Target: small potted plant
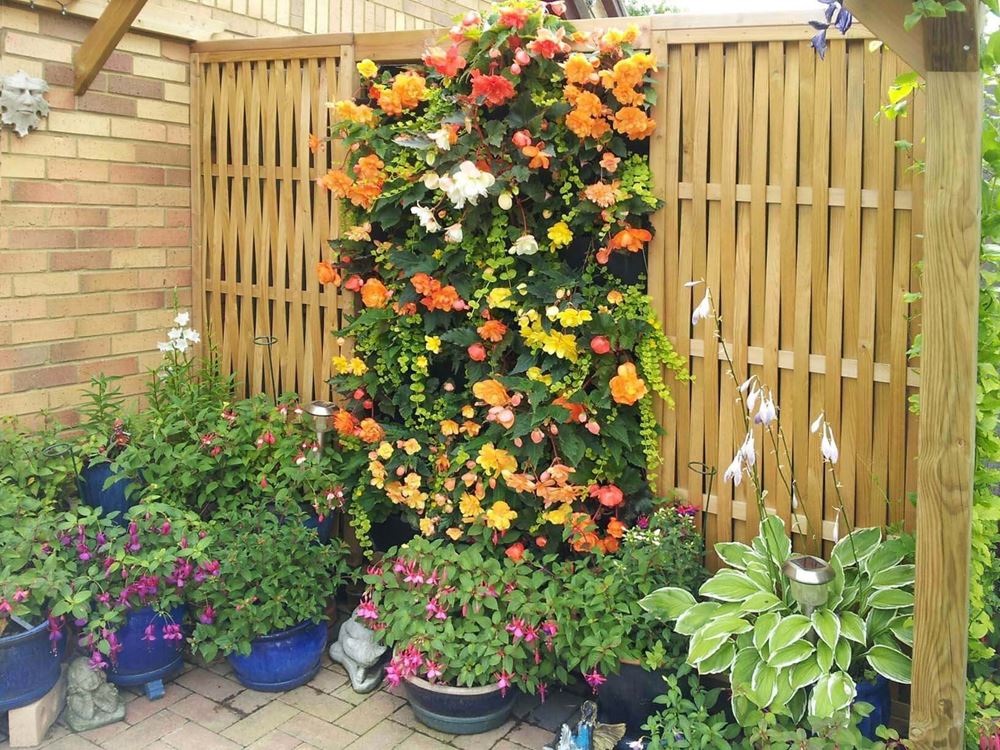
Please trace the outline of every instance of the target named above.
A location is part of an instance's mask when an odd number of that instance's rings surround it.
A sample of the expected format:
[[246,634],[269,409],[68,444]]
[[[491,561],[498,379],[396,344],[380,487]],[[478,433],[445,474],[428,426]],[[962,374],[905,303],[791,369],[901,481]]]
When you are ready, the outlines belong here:
[[327,603],[347,577],[346,552],[337,539],[326,545],[317,544],[316,531],[265,509],[248,507],[221,514],[210,523],[220,565],[219,576],[208,581],[195,594],[197,620],[192,639],[192,649],[211,662],[220,654],[226,655],[242,685],[261,691],[286,691],[309,681],[318,671],[327,638],[327,625],[324,613]]
[[53,614],[72,617],[81,631],[80,645],[90,653],[91,667],[107,669],[108,681],[121,686],[144,686],[151,699],[162,694],[162,681],[179,672],[183,665],[184,623],[189,595],[200,583],[218,574],[218,563],[209,557],[210,541],[196,516],[148,496],[130,509],[123,527],[94,510],[82,505],[60,523],[59,543],[65,567],[73,572],[73,589],[53,606]]
[[124,406],[125,397],[115,382],[119,377],[98,375],[92,378],[90,390],[86,393],[87,403],[78,409],[86,418],[81,427],[83,431],[81,439],[82,465],[79,472],[78,487],[82,502],[107,514],[116,513],[118,523],[124,523],[126,512],[133,500],[132,496],[139,485],[138,480],[132,480],[116,467],[116,460],[129,449],[132,439],[132,435],[124,417]]
[[69,574],[55,554],[56,536],[56,515],[49,499],[36,497],[29,492],[0,478],[0,550],[4,551],[0,565],[0,712],[29,704],[45,695],[57,682],[60,672],[60,653],[65,643],[60,619],[49,612],[53,600],[69,589]]
[[484,545],[454,545],[446,541],[417,537],[404,546],[391,550],[364,578],[369,587],[357,613],[395,653],[387,667],[387,680],[394,685],[402,684],[419,720],[433,728],[453,734],[472,734],[487,731],[502,724],[509,717],[517,690],[544,695],[552,681],[564,681],[567,675],[554,657],[553,642],[559,628],[549,611],[546,590],[552,579],[549,572],[531,563],[531,553],[499,559],[484,553]]
[[703,542],[693,519],[693,508],[663,505],[648,517],[641,517],[635,526],[620,531],[620,547],[612,554],[558,564],[553,571],[560,584],[550,589],[554,596],[551,606],[560,627],[555,649],[570,671],[581,674],[597,695],[601,722],[612,724],[626,723],[628,738],[639,737],[643,723],[655,711],[654,699],[662,693],[665,668],[680,661],[680,643],[658,619],[642,609],[638,601],[659,587],[671,584],[694,592],[707,575],[702,562]]

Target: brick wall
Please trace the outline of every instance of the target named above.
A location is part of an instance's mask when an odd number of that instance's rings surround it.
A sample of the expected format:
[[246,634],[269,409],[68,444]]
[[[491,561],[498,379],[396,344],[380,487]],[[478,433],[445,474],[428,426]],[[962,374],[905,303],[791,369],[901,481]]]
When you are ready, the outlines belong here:
[[174,288],[182,305],[190,304],[191,247],[188,44],[150,36],[128,33],[83,98],[72,94],[71,54],[93,23],[88,20],[0,5],[0,72],[7,74],[20,69],[49,81],[51,114],[41,128],[20,139],[7,127],[0,136],[0,415],[24,415],[27,423],[39,422],[39,411],[46,410],[71,424],[85,383],[96,373],[123,375],[125,392],[138,392],[146,369],[160,360],[156,345],[171,319]]

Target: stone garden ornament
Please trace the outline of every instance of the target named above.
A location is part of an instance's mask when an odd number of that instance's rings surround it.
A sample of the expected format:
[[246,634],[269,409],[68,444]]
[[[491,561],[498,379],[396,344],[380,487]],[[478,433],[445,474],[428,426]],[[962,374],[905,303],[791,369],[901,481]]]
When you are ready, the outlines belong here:
[[69,665],[66,705],[64,721],[74,731],[85,731],[123,720],[126,711],[124,699],[120,696],[116,687],[108,683],[104,671],[90,668],[87,658],[77,657]]
[[376,642],[374,632],[367,628],[357,620],[357,609],[350,618],[341,626],[338,639],[329,649],[330,658],[344,667],[351,681],[352,687],[357,693],[367,693],[377,688],[382,681],[383,667],[382,658],[386,651],[386,647]]
[[43,96],[48,90],[48,85],[43,79],[30,76],[21,69],[14,74],[3,77],[0,89],[0,121],[4,125],[11,125],[18,136],[23,137],[32,129],[36,129],[39,125],[41,118],[48,116],[50,106]]

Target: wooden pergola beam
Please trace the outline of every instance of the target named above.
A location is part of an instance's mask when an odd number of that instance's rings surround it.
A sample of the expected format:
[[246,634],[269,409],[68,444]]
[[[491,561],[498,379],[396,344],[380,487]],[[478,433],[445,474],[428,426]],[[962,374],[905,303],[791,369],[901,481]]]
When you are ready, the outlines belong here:
[[86,92],[89,86],[143,7],[147,0],[110,0],[105,9],[73,56],[73,63],[75,79],[75,94],[79,96]]
[[902,19],[912,8],[911,0],[848,0],[848,6],[869,29],[926,78],[926,142],[924,258],[922,289],[921,423],[919,449],[913,673],[909,738],[915,749],[963,748],[966,691],[972,495],[974,472],[982,161],[981,146],[983,83],[979,69],[981,12],[978,0],[964,0],[965,12],[949,12],[944,19],[923,19],[911,33],[903,30]]

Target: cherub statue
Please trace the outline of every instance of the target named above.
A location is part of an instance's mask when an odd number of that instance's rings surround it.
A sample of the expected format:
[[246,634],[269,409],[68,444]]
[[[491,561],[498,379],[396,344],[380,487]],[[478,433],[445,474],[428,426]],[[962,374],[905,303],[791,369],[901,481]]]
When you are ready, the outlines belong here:
[[66,704],[63,721],[74,731],[84,731],[122,720],[126,711],[124,699],[120,696],[116,687],[108,683],[104,671],[91,669],[86,657],[76,657],[69,665]]
[[592,701],[585,701],[581,707],[581,718],[576,727],[576,732],[572,731],[569,726],[564,724],[561,729],[559,740],[555,748],[546,747],[545,750],[613,750],[624,736],[626,728],[624,724],[618,724],[610,725],[597,722],[597,705]]
[[24,137],[30,130],[38,127],[41,118],[49,114],[49,105],[42,95],[49,89],[47,83],[42,79],[30,76],[21,69],[15,74],[3,77],[0,89],[0,122],[5,125],[12,125],[15,131],[20,137]]
[[383,673],[382,657],[387,648],[375,641],[375,633],[366,627],[357,620],[357,609],[340,628],[338,639],[329,649],[330,658],[343,666],[347,672],[354,690],[359,693],[367,693],[373,691],[381,684]]

